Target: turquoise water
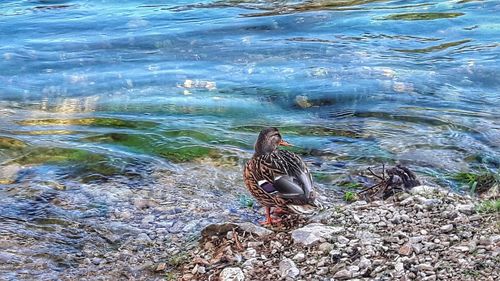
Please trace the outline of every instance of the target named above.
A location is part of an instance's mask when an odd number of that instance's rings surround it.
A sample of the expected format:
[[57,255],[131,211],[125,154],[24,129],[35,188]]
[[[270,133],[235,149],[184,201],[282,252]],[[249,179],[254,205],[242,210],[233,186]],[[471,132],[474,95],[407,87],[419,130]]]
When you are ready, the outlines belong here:
[[[203,155],[237,155],[240,150],[250,151],[255,135],[262,126],[299,127],[288,139],[321,159],[323,170],[335,169],[341,160],[346,167],[401,160],[441,175],[483,164],[494,168],[499,166],[499,86],[498,67],[500,23],[497,17],[500,5],[495,1],[179,1],[170,4],[155,1],[4,1],[0,8],[2,37],[0,50],[1,108],[1,136],[24,142],[32,151],[43,147],[74,148],[101,154],[108,158],[142,159],[151,157],[162,162],[191,160],[194,156],[183,157],[184,151],[170,151],[193,146]],[[17,147],[6,146],[1,150],[0,161],[5,163],[20,156]],[[107,123],[93,122],[88,118],[105,118]]]
[[[496,1],[135,1],[31,1],[1,1],[0,10],[0,206],[0,221],[10,219],[31,221],[48,215],[69,220],[105,216],[95,205],[113,204],[82,188],[80,184],[115,183],[134,190],[154,180],[151,174],[160,169],[182,174],[185,163],[214,166],[234,179],[238,192],[243,192],[239,168],[250,155],[256,135],[263,126],[277,126],[317,174],[326,174],[325,189],[335,185],[335,178],[379,164],[401,162],[434,181],[453,187],[452,175],[460,171],[497,170],[500,165],[500,63],[500,3]],[[48,190],[78,206],[62,210],[43,200],[32,199]],[[13,225],[4,222],[4,234],[19,235]],[[96,204],[82,208],[87,200]],[[191,183],[203,180],[203,173]]]

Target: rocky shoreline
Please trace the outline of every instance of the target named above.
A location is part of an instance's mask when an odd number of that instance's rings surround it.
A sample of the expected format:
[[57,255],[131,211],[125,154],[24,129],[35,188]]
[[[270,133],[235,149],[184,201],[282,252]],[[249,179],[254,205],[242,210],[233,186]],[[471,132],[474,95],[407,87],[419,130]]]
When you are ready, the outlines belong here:
[[189,251],[187,260],[177,266],[178,272],[167,274],[167,280],[218,280],[222,281],[237,280],[500,280],[500,225],[498,213],[486,214],[477,213],[475,207],[476,199],[428,186],[417,186],[408,193],[400,193],[384,201],[358,201],[351,204],[329,208],[310,218],[289,218],[290,225],[267,229],[250,223],[236,224],[217,224],[208,226],[203,232],[198,246]]

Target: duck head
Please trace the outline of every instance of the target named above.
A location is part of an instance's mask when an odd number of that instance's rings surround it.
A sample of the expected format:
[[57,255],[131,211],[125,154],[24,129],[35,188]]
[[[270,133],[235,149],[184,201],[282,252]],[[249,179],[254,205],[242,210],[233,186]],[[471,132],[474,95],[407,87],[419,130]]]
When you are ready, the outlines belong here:
[[277,146],[292,146],[288,142],[284,141],[278,129],[274,127],[270,127],[264,129],[261,131],[255,144],[255,155],[262,155],[271,153],[279,147]]

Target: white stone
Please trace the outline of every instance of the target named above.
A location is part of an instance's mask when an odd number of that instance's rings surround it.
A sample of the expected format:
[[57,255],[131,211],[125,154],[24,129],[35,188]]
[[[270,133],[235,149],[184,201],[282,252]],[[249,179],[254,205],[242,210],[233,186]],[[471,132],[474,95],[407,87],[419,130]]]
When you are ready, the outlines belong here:
[[249,222],[243,222],[245,223],[241,223],[237,224],[239,228],[243,231],[256,235],[260,237],[266,236],[273,233],[273,231],[260,226],[258,226]]
[[345,269],[343,270],[341,270],[335,273],[333,277],[334,279],[343,280],[348,279],[352,277],[352,273],[349,271]]
[[409,192],[413,194],[420,194],[425,195],[430,194],[436,192],[443,192],[441,189],[436,187],[424,185],[419,185],[421,186],[418,186],[411,188]]
[[279,269],[282,277],[289,277],[293,278],[297,277],[300,273],[300,271],[296,266],[294,262],[290,259],[288,258],[284,258],[279,264]]
[[365,269],[370,268],[372,264],[370,260],[363,256],[362,258],[361,256],[359,263],[358,262],[358,267],[361,269]]
[[441,227],[440,228],[441,231],[445,233],[447,233],[453,230],[453,224],[448,224],[446,225],[445,225]]
[[246,259],[248,259],[256,257],[257,252],[256,251],[256,250],[252,248],[248,248],[243,254],[243,257]]
[[250,259],[249,259],[242,264],[242,267],[245,268],[253,268],[255,263],[257,262],[257,258],[252,258]]
[[394,266],[395,270],[398,272],[403,272],[404,270],[404,264],[402,262],[398,261]]
[[305,254],[302,252],[300,252],[296,254],[293,258],[293,260],[298,261],[296,262],[300,262],[304,260],[305,260]]
[[313,223],[292,231],[291,234],[293,240],[295,244],[301,244],[305,246],[310,246],[319,243],[323,239],[330,240],[333,236],[333,234],[337,234],[344,231],[344,227],[336,227],[328,226],[318,223]]
[[236,267],[228,267],[223,269],[219,276],[220,280],[221,281],[244,281],[245,279],[244,274],[240,268]]
[[340,235],[341,236],[337,236],[337,241],[342,244],[346,244],[349,243],[350,240],[345,237]]

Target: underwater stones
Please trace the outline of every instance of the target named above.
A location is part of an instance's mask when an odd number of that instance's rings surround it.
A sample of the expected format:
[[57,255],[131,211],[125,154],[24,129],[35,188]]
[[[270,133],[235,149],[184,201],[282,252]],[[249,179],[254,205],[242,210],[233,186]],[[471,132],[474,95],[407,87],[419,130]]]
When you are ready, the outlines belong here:
[[14,183],[17,177],[19,172],[22,170],[22,166],[21,166],[17,164],[11,164],[4,166],[0,166],[0,184],[9,184]]
[[310,102],[308,97],[304,95],[299,95],[295,97],[295,102],[299,107],[304,108],[308,108],[313,106],[314,105]]
[[155,201],[150,199],[137,198],[133,200],[133,204],[136,208],[141,209],[151,208],[156,206],[158,205]]
[[301,228],[292,231],[291,234],[293,240],[295,244],[301,244],[305,246],[311,246],[318,243],[323,240],[330,240],[334,234],[341,233],[345,229],[342,227],[336,227],[328,226],[318,223],[313,223]]
[[24,126],[58,126],[56,125],[65,126],[69,125],[82,126],[105,127],[124,128],[136,129],[145,128],[151,128],[157,126],[158,124],[154,122],[148,121],[138,121],[121,119],[109,118],[81,118],[79,119],[36,119],[24,120],[16,122],[18,124]]
[[18,139],[9,137],[0,136],[0,149],[21,149],[27,146],[28,145],[24,142]]

